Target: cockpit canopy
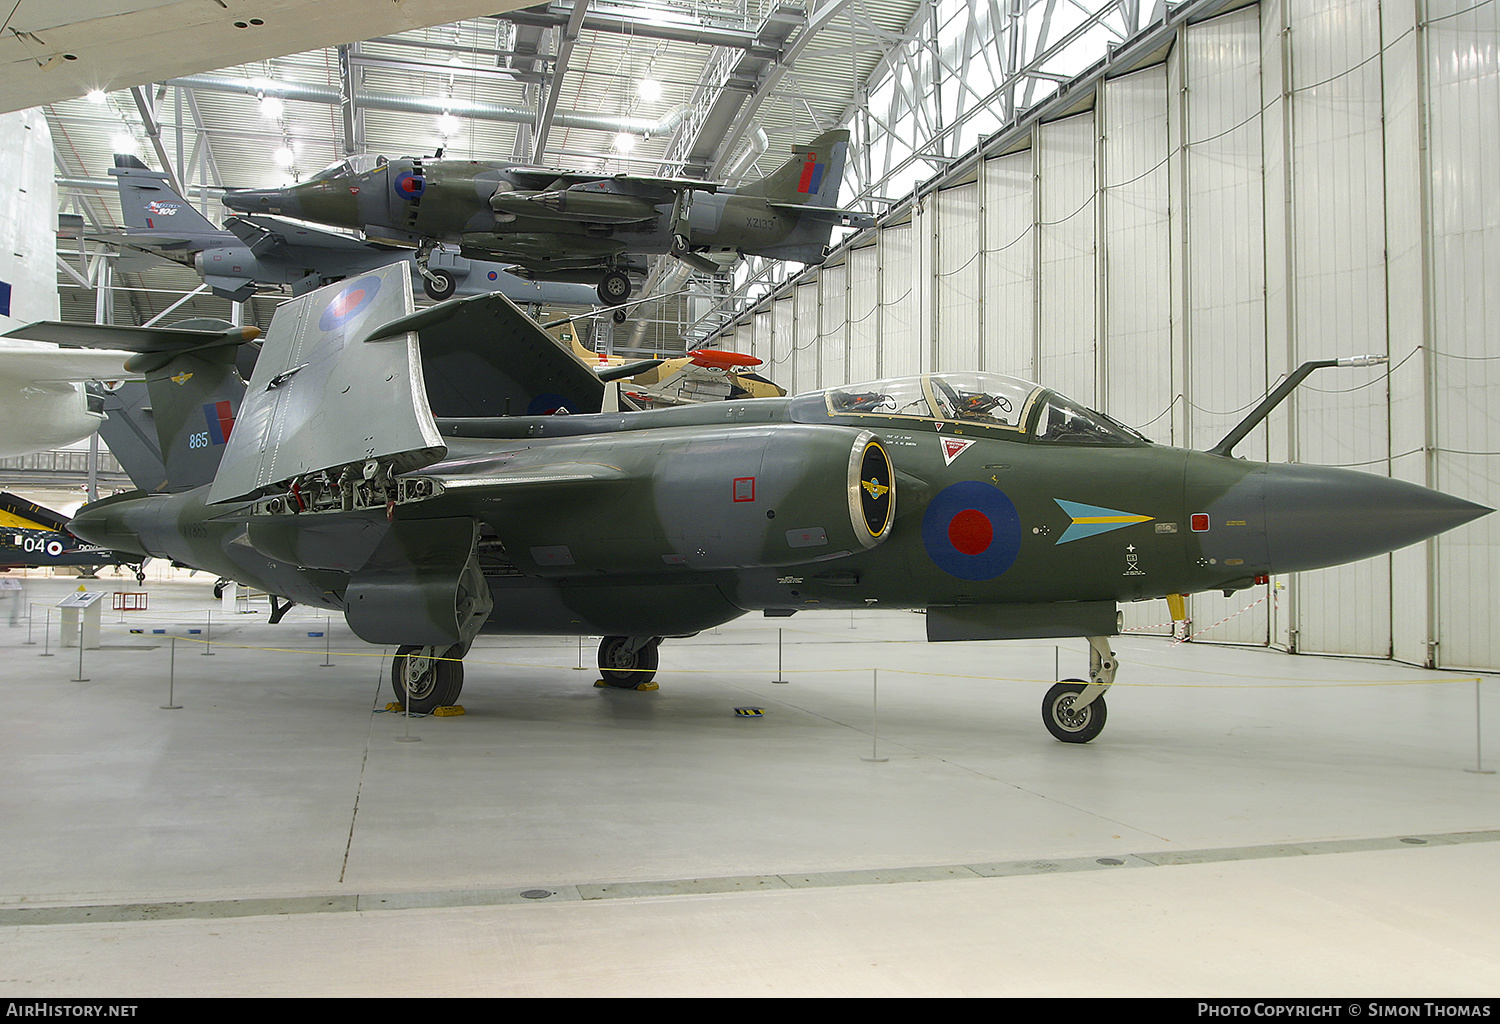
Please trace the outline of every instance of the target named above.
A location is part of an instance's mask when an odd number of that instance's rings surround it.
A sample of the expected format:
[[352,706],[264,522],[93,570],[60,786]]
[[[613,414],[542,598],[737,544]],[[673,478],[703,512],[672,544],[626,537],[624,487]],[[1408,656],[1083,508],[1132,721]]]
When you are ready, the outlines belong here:
[[879,420],[918,423],[950,422],[963,428],[978,426],[1020,440],[1047,443],[1109,445],[1135,445],[1151,443],[1139,433],[1106,416],[1036,384],[1005,375],[981,373],[946,373],[921,375],[825,389],[798,396],[791,404],[791,418],[803,422]]
[[387,157],[374,154],[355,154],[327,166],[312,176],[308,181],[318,181],[353,176],[365,173],[387,163]]

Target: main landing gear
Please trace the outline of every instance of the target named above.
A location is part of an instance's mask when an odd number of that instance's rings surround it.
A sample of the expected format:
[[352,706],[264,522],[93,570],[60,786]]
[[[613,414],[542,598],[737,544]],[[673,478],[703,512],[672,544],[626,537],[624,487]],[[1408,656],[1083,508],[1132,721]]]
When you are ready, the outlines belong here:
[[598,296],[605,305],[611,306],[618,305],[628,300],[632,287],[631,279],[626,272],[618,269],[611,269],[604,274],[596,288]]
[[1118,668],[1118,662],[1106,637],[1087,637],[1090,644],[1090,681],[1071,679],[1057,683],[1049,689],[1042,703],[1042,718],[1047,728],[1057,740],[1072,743],[1087,743],[1101,733],[1107,718],[1107,709],[1102,694],[1113,682]]
[[598,665],[605,684],[618,688],[635,689],[655,688],[651,685],[659,664],[659,646],[663,637],[639,637],[607,636],[602,639],[598,654]]
[[419,646],[402,646],[398,648],[391,670],[392,686],[398,702],[413,714],[429,714],[437,708],[456,704],[463,685],[464,672],[461,659],[466,650],[463,644],[449,647]]

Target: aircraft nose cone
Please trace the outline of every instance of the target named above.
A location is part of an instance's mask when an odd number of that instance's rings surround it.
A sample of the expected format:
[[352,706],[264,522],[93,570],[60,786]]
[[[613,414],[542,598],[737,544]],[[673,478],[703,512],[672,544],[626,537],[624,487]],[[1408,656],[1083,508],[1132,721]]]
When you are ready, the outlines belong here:
[[226,207],[237,212],[246,213],[281,213],[290,215],[289,206],[295,206],[294,202],[285,190],[265,190],[241,189],[225,193],[222,200]]
[[1440,534],[1495,510],[1408,482],[1363,473],[1325,467],[1289,465],[1269,467],[1263,484],[1267,547],[1272,572],[1300,571],[1347,563],[1392,551]]

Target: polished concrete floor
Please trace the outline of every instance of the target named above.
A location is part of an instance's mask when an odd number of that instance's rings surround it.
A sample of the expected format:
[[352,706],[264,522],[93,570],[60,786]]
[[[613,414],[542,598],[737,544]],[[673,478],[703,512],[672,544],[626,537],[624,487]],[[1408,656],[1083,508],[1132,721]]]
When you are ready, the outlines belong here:
[[[1083,641],[926,645],[918,613],[805,613],[783,621],[754,617],[663,647],[659,691],[631,692],[595,687],[594,638],[483,637],[466,662],[465,715],[411,719],[387,712],[389,652],[358,643],[342,623],[300,607],[272,627],[263,600],[225,610],[202,577],[150,580],[145,612],[104,611],[99,650],[61,649],[54,604],[79,586],[72,578],[27,580],[32,619],[0,613],[0,997],[255,995],[570,995],[1493,996],[1500,992],[1500,765],[1500,683],[1383,662],[1308,657],[1126,635],[1114,642],[1123,663],[1103,736],[1087,746],[1056,743],[1043,728],[1038,709],[1048,680],[1087,671]],[[135,591],[134,580],[106,575],[91,587]]]

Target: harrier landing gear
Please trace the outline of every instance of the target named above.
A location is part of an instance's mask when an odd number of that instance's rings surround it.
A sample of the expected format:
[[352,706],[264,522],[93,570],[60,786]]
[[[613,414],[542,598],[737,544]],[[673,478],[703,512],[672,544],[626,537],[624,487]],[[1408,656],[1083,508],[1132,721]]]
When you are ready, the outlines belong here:
[[610,686],[628,689],[642,689],[652,682],[659,664],[659,647],[662,637],[637,637],[607,636],[602,639],[598,654],[598,662],[603,681]]
[[419,646],[400,646],[392,663],[392,686],[398,702],[413,714],[428,714],[440,707],[451,706],[457,702],[463,683],[463,665],[460,659],[465,652],[463,644],[449,647]]
[[1063,742],[1086,743],[1100,734],[1106,722],[1107,710],[1102,694],[1113,682],[1118,668],[1118,662],[1106,637],[1090,637],[1090,683],[1076,678],[1059,682],[1049,689],[1042,703],[1042,715],[1045,725],[1055,738]]
[[618,305],[628,300],[632,289],[632,285],[629,275],[624,271],[617,269],[611,269],[604,274],[597,286],[597,295],[605,305],[611,306]]

